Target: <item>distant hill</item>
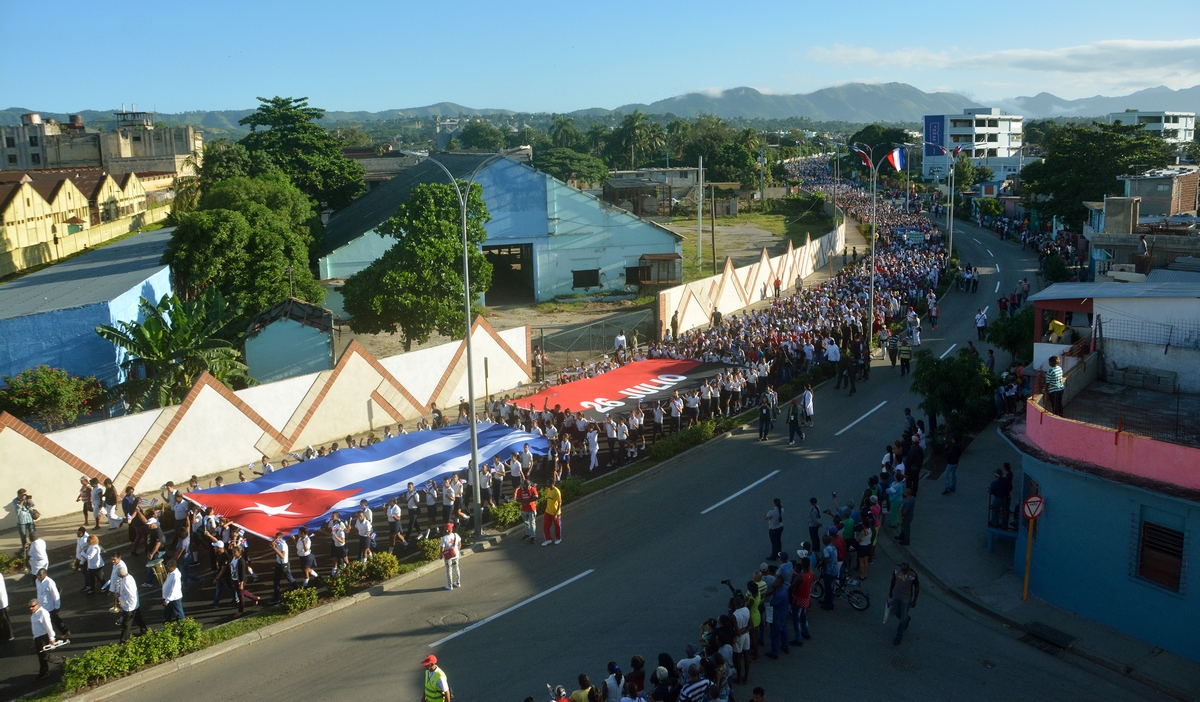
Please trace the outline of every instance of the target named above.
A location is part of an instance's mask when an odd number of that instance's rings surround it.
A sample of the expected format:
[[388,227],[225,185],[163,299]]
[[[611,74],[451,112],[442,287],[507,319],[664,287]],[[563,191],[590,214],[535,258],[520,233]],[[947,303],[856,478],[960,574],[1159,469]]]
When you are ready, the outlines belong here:
[[636,108],[650,114],[672,113],[690,117],[702,112],[723,118],[774,119],[803,116],[816,120],[835,120],[851,122],[918,122],[927,114],[947,114],[960,112],[964,108],[979,105],[966,97],[952,93],[926,93],[910,85],[902,83],[873,84],[849,83],[804,94],[776,95],[763,93],[752,88],[742,87],[723,91],[717,94],[691,93],[646,104],[633,104],[620,107],[618,111],[629,112]]
[[1115,97],[1099,96],[1070,100],[1044,92],[1031,97],[1023,96],[1004,101],[1004,108],[1030,118],[1041,118],[1062,116],[1073,117],[1102,117],[1114,112],[1121,112],[1128,109],[1200,112],[1200,85],[1189,88],[1175,90],[1162,86],[1141,90],[1128,95]]

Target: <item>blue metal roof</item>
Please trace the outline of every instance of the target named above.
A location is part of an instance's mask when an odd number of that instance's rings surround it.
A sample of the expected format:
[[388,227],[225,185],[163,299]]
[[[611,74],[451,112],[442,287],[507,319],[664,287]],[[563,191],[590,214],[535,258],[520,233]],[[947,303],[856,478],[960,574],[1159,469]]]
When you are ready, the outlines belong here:
[[41,270],[0,285],[0,320],[59,310],[83,307],[113,300],[142,283],[167,266],[160,262],[175,228],[170,228],[137,234],[60,262]]
[[1057,283],[1029,297],[1031,301],[1092,298],[1097,299],[1132,298],[1200,298],[1200,283],[1171,282],[1137,283],[1087,282],[1089,283]]

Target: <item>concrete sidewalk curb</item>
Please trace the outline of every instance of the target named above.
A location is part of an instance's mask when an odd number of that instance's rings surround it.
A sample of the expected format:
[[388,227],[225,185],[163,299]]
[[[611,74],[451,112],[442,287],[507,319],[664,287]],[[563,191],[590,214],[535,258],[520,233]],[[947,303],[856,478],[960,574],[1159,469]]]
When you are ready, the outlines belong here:
[[[951,585],[937,570],[924,561],[911,549],[898,544],[892,539],[884,539],[882,533],[878,543],[889,558],[898,563],[906,560],[910,562],[938,588],[973,609],[999,622],[1005,626],[1020,632],[1026,632],[1026,623],[1016,620],[997,610],[990,607],[976,598]],[[1119,674],[1159,692],[1184,702],[1193,702],[1193,697],[1188,693],[1160,682],[1131,669],[1126,665],[1079,647],[1071,646],[1064,651]],[[1008,439],[997,429],[998,433],[1007,441]]]
[[[442,569],[442,563],[433,561],[416,569],[369,588],[350,597],[341,598],[221,643],[102,684],[77,695],[67,698],[62,702],[91,702],[110,699],[130,690],[230,652],[237,648],[289,631],[386,592],[395,590],[416,579]],[[751,424],[742,424],[653,466],[573,501],[572,505],[583,504],[627,483],[653,475],[683,459],[693,452],[730,437],[737,431],[745,431]],[[492,548],[524,528],[522,523],[492,535],[464,550],[463,558]],[[29,697],[42,691],[37,691],[23,697]]]

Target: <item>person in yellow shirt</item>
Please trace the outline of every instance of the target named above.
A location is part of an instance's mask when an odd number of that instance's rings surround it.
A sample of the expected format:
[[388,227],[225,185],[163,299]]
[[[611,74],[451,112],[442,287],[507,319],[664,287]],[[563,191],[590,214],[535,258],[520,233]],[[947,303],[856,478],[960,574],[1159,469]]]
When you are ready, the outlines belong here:
[[437,664],[437,656],[429,655],[421,662],[425,670],[424,683],[424,689],[421,702],[451,702],[451,693],[446,674]]
[[[543,530],[544,540],[541,545],[546,547],[552,543],[559,544],[561,540],[562,496],[553,479],[543,493],[546,502],[543,514]],[[554,532],[552,541],[552,527]]]

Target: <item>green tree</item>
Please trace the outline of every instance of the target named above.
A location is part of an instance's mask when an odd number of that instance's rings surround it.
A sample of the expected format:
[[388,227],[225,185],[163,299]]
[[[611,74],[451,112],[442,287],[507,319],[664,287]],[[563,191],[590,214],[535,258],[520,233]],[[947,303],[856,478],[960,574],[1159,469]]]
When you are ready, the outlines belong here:
[[594,123],[588,129],[585,135],[585,139],[589,147],[592,154],[595,155],[603,153],[611,136],[611,131],[606,125],[599,123]]
[[705,156],[705,168],[707,172],[706,178],[715,182],[736,182],[749,189],[758,189],[759,167],[755,159],[747,149],[739,143],[729,141],[720,145],[713,154]]
[[1100,201],[1107,195],[1115,195],[1123,192],[1118,176],[1130,173],[1136,168],[1153,168],[1167,165],[1172,149],[1171,145],[1137,125],[1095,123],[1090,126],[1067,125],[1048,132],[1043,145],[1045,155],[1043,160],[1026,165],[1022,171],[1024,206],[1035,210],[1045,219],[1057,216],[1078,231],[1087,216],[1083,201]]
[[[463,258],[460,205],[454,188],[448,184],[422,184],[415,188],[393,216],[380,225],[378,231],[399,240],[383,256],[347,280],[343,290],[345,310],[352,315],[351,329],[358,333],[401,333],[406,352],[415,343],[424,343],[435,331],[446,336],[462,332],[464,319],[462,266]],[[479,184],[472,184],[468,192],[467,229],[472,301],[490,287],[492,267],[479,249],[486,238],[485,224],[490,218]],[[467,188],[466,182],[459,182],[459,188]]]
[[324,110],[308,106],[307,98],[276,97],[272,98],[258,98],[261,104],[255,112],[240,120],[239,124],[249,126],[252,132],[239,142],[253,156],[262,154],[279,167],[298,188],[317,203],[325,204],[335,210],[346,206],[364,190],[365,170],[361,165],[343,156],[339,140],[315,122],[324,117]]
[[965,155],[961,155],[955,159],[954,166],[954,170],[955,190],[959,192],[968,192],[976,182],[977,169],[971,157]]
[[1052,254],[1043,261],[1042,266],[1044,280],[1049,284],[1060,282],[1066,282],[1070,280],[1072,275],[1068,267],[1058,254]]
[[533,127],[524,127],[516,132],[510,132],[506,140],[506,144],[507,148],[515,148],[521,146],[530,146],[535,154],[540,151],[553,148],[553,144],[550,137]]
[[569,148],[553,148],[535,153],[532,165],[539,170],[565,182],[571,180],[580,180],[590,183],[599,183],[609,179],[609,170],[603,161],[590,155],[581,153]]
[[974,200],[980,214],[985,217],[989,217],[993,218],[998,217],[1003,213],[1003,206],[997,198],[984,197],[986,198],[978,198]]
[[613,133],[610,146],[618,148],[622,154],[629,154],[629,169],[637,169],[637,154],[640,150],[645,155],[645,139],[648,122],[646,115],[636,108],[633,113],[625,116],[620,125]]
[[1016,314],[1012,316],[1001,316],[986,326],[983,333],[983,339],[989,343],[1008,352],[1011,358],[1031,361],[1033,357],[1034,331],[1034,306],[1026,305]]
[[692,135],[692,124],[686,120],[680,119],[675,119],[668,123],[666,128],[667,138],[667,145],[672,156],[677,159],[682,158],[684,149],[691,139]]
[[329,130],[330,134],[344,147],[360,147],[370,145],[373,141],[370,135],[365,132],[357,126],[340,126]]
[[1187,143],[1183,150],[1190,159],[1191,159],[1193,163],[1200,164],[1200,140],[1194,140]]
[[564,115],[559,115],[554,118],[550,131],[550,137],[552,142],[555,147],[573,149],[583,141],[583,137],[578,130],[573,119]]
[[951,436],[961,436],[986,424],[994,415],[993,395],[1000,380],[973,354],[963,349],[955,355],[941,360],[928,351],[920,351],[914,356],[915,364],[910,391],[923,399],[918,406],[928,415],[944,417]]
[[463,127],[457,138],[463,149],[493,152],[498,152],[504,149],[506,143],[504,135],[499,129],[481,120],[473,120]]
[[988,166],[984,165],[977,165],[975,168],[974,184],[978,185],[982,183],[993,182],[995,178],[994,170]]
[[202,373],[207,372],[232,389],[254,385],[234,343],[226,337],[234,336],[230,329],[241,317],[241,311],[229,305],[217,289],[209,288],[198,300],[187,302],[174,295],[165,295],[157,304],[143,297],[139,302],[140,314],[146,318],[141,322],[119,322],[117,326],[103,325],[96,328],[97,334],[119,348],[126,357],[121,365],[126,379],[113,387],[110,392],[115,399],[122,399],[132,411],[180,404]]
[[215,287],[233,306],[254,314],[292,296],[315,303],[324,300],[324,290],[317,284],[309,266],[309,245],[314,242],[313,228],[320,226],[306,197],[280,173],[250,178],[239,177],[223,181],[201,199],[201,209],[182,216],[161,261],[172,267],[173,288],[183,300],[194,301],[209,287]]
[[5,411],[19,418],[36,420],[44,425],[49,432],[75,422],[79,415],[98,409],[96,401],[104,395],[104,390],[95,378],[74,376],[62,369],[40,365],[34,368],[27,369],[14,376],[3,376],[6,388],[0,388],[0,411]]
[[[893,149],[895,145],[908,142],[909,138],[904,129],[896,127],[887,127],[877,124],[870,124],[857,131],[846,140],[847,144],[870,148],[865,150],[873,154],[873,160],[877,163],[885,158],[887,153]],[[860,158],[852,152],[846,153],[844,149],[843,170],[856,170],[864,174],[864,178],[869,181],[869,172],[867,174]]]

